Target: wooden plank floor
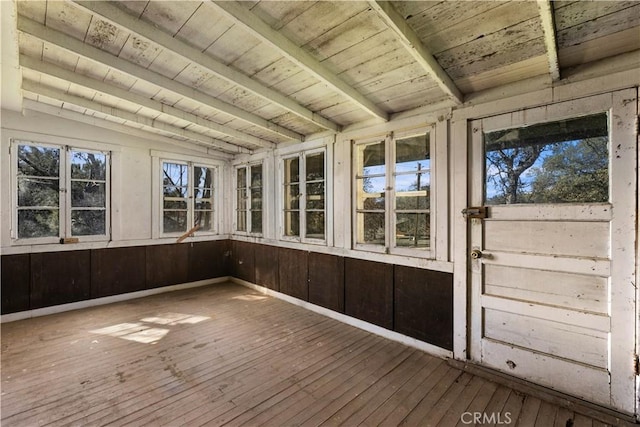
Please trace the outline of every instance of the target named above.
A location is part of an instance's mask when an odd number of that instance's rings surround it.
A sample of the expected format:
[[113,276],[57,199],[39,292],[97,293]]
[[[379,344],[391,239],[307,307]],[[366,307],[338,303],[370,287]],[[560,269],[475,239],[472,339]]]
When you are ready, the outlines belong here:
[[2,366],[1,426],[77,425],[82,426],[118,425],[219,426],[363,425],[368,426],[456,426],[473,425],[471,412],[494,414],[493,424],[531,426],[603,426],[600,422],[455,368],[446,361],[235,284],[227,283],[10,323],[2,325]]

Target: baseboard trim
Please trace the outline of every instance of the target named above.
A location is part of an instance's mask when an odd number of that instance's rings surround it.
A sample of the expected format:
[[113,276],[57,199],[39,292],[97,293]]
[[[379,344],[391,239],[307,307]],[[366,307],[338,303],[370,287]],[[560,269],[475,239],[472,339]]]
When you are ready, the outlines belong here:
[[441,348],[410,337],[381,327],[314,304],[252,283],[244,280],[231,277],[229,281],[247,287],[263,294],[271,296],[301,307],[325,316],[357,328],[425,352],[434,356],[444,358],[453,358],[453,352]]
[[115,295],[59,305],[7,314],[0,316],[0,323],[5,323],[69,311],[92,307],[140,298],[163,293],[215,284],[229,281],[229,276],[218,278],[208,279],[180,284]]

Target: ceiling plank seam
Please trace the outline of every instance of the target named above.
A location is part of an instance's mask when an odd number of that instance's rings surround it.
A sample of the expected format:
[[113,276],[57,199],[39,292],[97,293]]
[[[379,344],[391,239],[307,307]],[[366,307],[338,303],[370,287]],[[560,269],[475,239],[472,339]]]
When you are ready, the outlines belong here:
[[557,50],[556,35],[553,14],[553,7],[549,0],[538,0],[537,4],[543,31],[545,44],[549,66],[549,70],[552,81],[556,82],[560,80],[560,72],[558,55]]
[[90,46],[81,41],[56,30],[44,26],[23,16],[18,16],[18,30],[43,41],[57,46],[67,51],[124,73],[131,76],[148,82],[154,85],[207,106],[256,126],[285,137],[290,140],[301,142],[305,140],[304,136],[292,130],[285,128],[258,116],[180,83],[155,72],[151,71],[96,48]]
[[[44,62],[21,54],[20,59],[20,66],[62,80],[72,82],[87,89],[108,95],[121,100],[127,101],[152,110],[181,120],[185,120],[223,135],[228,136],[246,143],[260,147],[272,147],[274,144],[251,135],[245,134],[234,129],[203,118],[171,106],[117,87],[65,69],[56,65]],[[234,145],[243,146],[242,142]]]
[[459,105],[464,102],[464,96],[450,77],[424,45],[416,33],[406,22],[402,16],[395,9],[389,1],[383,1],[369,0],[368,2],[371,7],[385,22],[396,34],[398,40],[419,65],[432,77],[437,84],[453,101]]
[[87,1],[76,1],[74,2],[91,13],[109,21],[114,24],[163,47],[172,53],[197,64],[220,77],[233,84],[240,86],[244,89],[289,111],[301,118],[311,122],[323,128],[337,132],[341,131],[341,126],[308,109],[282,94],[257,82],[241,72],[226,65],[190,46],[174,38],[170,35],[152,25],[133,17],[120,9],[105,2]]
[[385,121],[389,121],[389,114],[337,76],[327,67],[310,54],[264,22],[258,16],[235,1],[211,2],[230,19],[241,26],[260,40],[281,52],[285,57],[329,86],[362,108],[370,114]]

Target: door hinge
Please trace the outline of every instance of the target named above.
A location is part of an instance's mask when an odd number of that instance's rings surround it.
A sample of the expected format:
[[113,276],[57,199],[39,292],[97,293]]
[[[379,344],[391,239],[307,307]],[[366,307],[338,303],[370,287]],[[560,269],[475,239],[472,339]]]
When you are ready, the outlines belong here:
[[634,375],[639,376],[640,376],[640,359],[638,354],[634,354],[633,367],[634,365]]

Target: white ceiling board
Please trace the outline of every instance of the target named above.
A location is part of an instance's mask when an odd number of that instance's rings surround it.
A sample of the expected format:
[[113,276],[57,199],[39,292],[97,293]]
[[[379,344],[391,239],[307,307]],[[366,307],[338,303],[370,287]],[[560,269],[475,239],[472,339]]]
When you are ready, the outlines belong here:
[[187,22],[183,25],[175,36],[176,39],[184,42],[196,48],[202,52],[206,50],[227,31],[232,27],[233,23],[217,12],[213,7],[203,4],[194,15],[191,16]]
[[268,24],[275,29],[279,29],[286,25],[310,8],[314,6],[315,1],[276,1],[269,0],[265,1],[261,1],[251,7],[245,2],[241,3],[258,15]]
[[91,21],[85,39],[88,44],[106,51],[116,56],[120,53],[129,36],[127,32],[123,31],[114,25],[104,20],[94,17]]
[[46,16],[47,2],[44,0],[21,0],[16,3],[18,13],[42,24],[46,23],[45,22]]
[[23,33],[18,33],[19,45],[19,52],[22,54],[34,57],[41,59],[43,54],[44,44],[42,41]]
[[143,68],[148,68],[151,64],[158,56],[162,50],[161,47],[142,38],[132,34],[125,43],[119,55],[119,57]]
[[48,1],[47,6],[46,25],[51,28],[60,31],[80,40],[84,40],[86,34],[92,17],[79,9],[71,3],[64,1]]
[[200,8],[202,3],[198,1],[183,0],[178,2],[166,1],[154,1],[149,3],[141,16],[141,19],[150,22],[175,36],[189,18]]
[[190,66],[191,62],[173,53],[166,50],[162,50],[149,66],[148,69],[163,75],[171,79],[176,79],[184,70]]
[[75,72],[82,75],[90,77],[97,80],[101,81],[105,80],[109,72],[109,68],[100,65],[81,57],[80,57],[76,65]]

